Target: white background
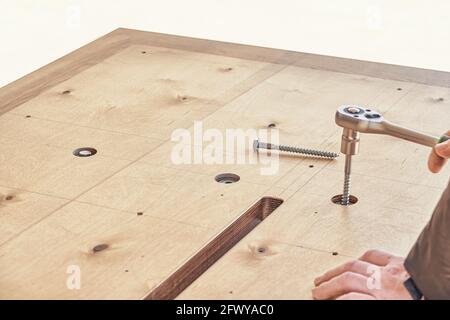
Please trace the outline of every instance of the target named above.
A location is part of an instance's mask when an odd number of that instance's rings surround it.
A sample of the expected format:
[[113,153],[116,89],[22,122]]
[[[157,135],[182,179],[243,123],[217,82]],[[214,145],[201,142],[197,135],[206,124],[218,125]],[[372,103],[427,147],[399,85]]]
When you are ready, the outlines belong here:
[[450,71],[450,0],[444,0],[233,0],[108,0],[0,0],[0,87],[119,27],[124,27],[166,33],[315,53],[433,69]]

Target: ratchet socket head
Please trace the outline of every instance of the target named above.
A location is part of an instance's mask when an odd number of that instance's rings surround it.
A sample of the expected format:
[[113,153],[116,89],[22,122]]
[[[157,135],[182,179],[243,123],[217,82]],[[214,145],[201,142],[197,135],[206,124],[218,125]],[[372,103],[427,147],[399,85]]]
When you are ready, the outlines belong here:
[[344,128],[343,130],[341,142],[341,153],[348,155],[354,155],[358,154],[359,150],[359,132],[352,129]]

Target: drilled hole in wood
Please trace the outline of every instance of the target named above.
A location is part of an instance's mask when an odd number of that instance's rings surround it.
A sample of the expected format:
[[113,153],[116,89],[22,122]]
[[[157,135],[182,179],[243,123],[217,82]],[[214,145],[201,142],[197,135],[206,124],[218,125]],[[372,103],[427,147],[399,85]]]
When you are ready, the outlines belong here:
[[276,124],[274,123],[270,123],[268,126],[268,128],[275,128],[276,126]]
[[65,90],[61,93],[64,95],[70,94],[71,92],[71,90]]
[[240,178],[238,175],[231,173],[221,173],[223,174],[219,174],[215,177],[215,181],[220,183],[229,184],[237,182],[241,179]]
[[337,256],[338,254],[338,252],[332,252],[333,257],[334,256]]
[[399,87],[398,86],[397,91],[401,91],[402,89],[403,88]]
[[[331,198],[331,201],[336,204],[343,205],[342,202],[342,194],[338,194],[340,195],[336,195]],[[350,195],[349,198],[349,205],[352,205],[358,202],[358,198],[356,196]]]
[[27,115],[24,117],[28,118],[31,118],[31,115]]
[[[271,197],[263,197],[241,215],[224,230],[221,232],[195,254],[164,281],[148,294],[147,299],[151,300],[174,299],[186,288],[201,275],[238,242],[250,232],[269,215],[273,213],[283,202],[282,199]],[[267,248],[262,247],[257,250],[265,250]]]
[[97,150],[93,148],[89,147],[82,147],[84,148],[79,148],[74,150],[72,154],[78,157],[87,157],[95,155],[97,152]]

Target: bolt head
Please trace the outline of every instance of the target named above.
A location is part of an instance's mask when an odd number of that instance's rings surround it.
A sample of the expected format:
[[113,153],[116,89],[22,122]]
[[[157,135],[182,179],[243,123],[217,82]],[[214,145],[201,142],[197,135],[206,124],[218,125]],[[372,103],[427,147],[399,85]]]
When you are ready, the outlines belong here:
[[357,107],[351,106],[349,107],[345,110],[349,113],[353,114],[357,114],[361,113],[361,109]]
[[258,151],[259,144],[259,140],[257,139],[255,139],[253,143],[253,147],[254,151]]

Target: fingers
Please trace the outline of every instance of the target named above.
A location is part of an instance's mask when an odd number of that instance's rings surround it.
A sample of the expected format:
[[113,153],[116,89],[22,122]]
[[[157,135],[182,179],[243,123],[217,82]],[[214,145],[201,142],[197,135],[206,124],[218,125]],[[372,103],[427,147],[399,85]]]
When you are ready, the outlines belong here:
[[369,268],[375,266],[364,261],[354,260],[355,261],[350,261],[331,270],[330,270],[321,276],[317,277],[314,281],[315,287],[337,276],[346,272],[351,272],[359,274],[366,276],[370,276],[369,270],[372,268]]
[[447,161],[448,160],[442,157],[437,154],[435,149],[434,147],[430,154],[428,160],[428,166],[429,170],[433,173],[438,173],[443,167],[446,163]]
[[359,293],[355,292],[351,292],[343,295],[337,298],[336,300],[375,300],[375,297],[371,295],[367,294]]
[[[428,160],[428,167],[430,171],[434,173],[438,173],[442,168],[450,157],[450,140],[448,140],[443,142],[436,145],[431,152],[429,157]],[[450,131],[449,131],[445,134],[450,135]]]
[[378,250],[370,250],[366,252],[358,259],[362,261],[363,261],[379,266],[386,266],[392,259],[396,259],[400,257],[398,257],[386,252]]
[[450,139],[436,145],[434,148],[437,154],[438,155],[443,158],[447,158],[446,159],[450,158]]
[[329,299],[340,296],[344,294],[352,292],[356,292],[370,294],[371,290],[368,288],[367,281],[368,278],[360,274],[352,272],[345,272],[328,281],[323,283],[317,287],[312,290],[313,297],[320,300]]

